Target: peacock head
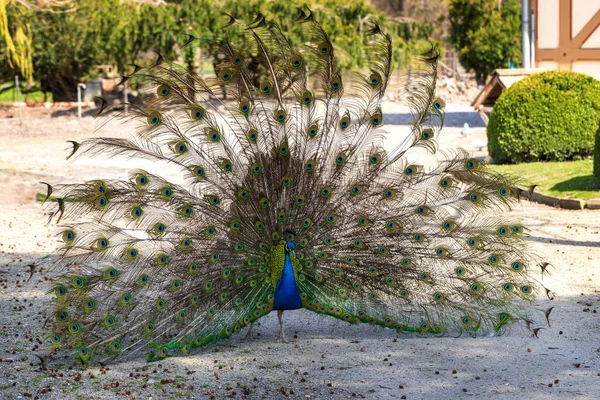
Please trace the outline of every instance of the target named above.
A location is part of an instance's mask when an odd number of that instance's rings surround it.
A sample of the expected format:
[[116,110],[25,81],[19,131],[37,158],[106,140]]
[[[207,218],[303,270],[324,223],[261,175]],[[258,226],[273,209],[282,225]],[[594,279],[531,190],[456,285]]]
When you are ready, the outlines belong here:
[[295,250],[295,244],[293,241],[287,240],[285,246],[285,250],[287,254],[290,254],[294,252]]
[[293,240],[295,236],[295,232],[290,229],[286,229],[283,233],[287,236],[287,240],[285,242],[285,252],[288,254],[293,255],[295,250],[295,244]]

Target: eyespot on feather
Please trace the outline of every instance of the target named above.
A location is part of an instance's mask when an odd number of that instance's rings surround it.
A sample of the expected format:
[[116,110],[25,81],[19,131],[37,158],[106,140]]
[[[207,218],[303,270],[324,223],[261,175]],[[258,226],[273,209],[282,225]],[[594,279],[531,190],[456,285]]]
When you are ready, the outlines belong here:
[[434,132],[432,128],[425,128],[427,129],[423,129],[421,133],[421,139],[425,141],[432,139],[434,136]]
[[260,92],[265,95],[270,95],[272,91],[273,85],[273,83],[272,82],[268,80],[263,80],[265,81],[262,81],[259,87],[260,87]]
[[374,127],[378,127],[382,125],[383,123],[383,115],[380,109],[379,109],[371,115],[370,120],[372,126]]
[[220,133],[217,129],[213,128],[207,128],[205,131],[207,139],[210,141],[208,142],[214,142],[212,143],[220,142],[221,138]]
[[198,180],[204,180],[206,176],[204,167],[200,165],[194,165],[190,167],[190,171],[191,171],[193,177]]
[[147,122],[149,126],[156,126],[160,124],[161,122],[161,117],[159,113],[155,111],[156,112],[150,112],[147,116]]
[[378,87],[381,86],[382,81],[381,76],[378,72],[374,72],[372,73],[371,73],[367,80],[367,81],[370,85],[374,87]]
[[256,129],[252,128],[246,132],[246,136],[249,142],[253,143],[253,144],[257,142],[258,136],[258,132]]
[[305,90],[302,94],[299,99],[299,103],[300,103],[305,106],[309,106],[313,104],[314,100],[314,96],[312,92],[308,90]]
[[229,173],[232,172],[233,168],[233,165],[230,159],[222,158],[219,163],[219,167],[221,171],[225,173]]
[[206,113],[205,109],[199,106],[194,106],[190,108],[190,118],[195,121],[199,121],[203,120],[206,114]]
[[180,141],[171,142],[170,147],[173,153],[177,155],[183,155],[187,153],[189,149],[188,147],[188,143],[187,142],[183,140],[178,140]]
[[308,173],[312,173],[315,171],[315,167],[316,161],[313,159],[309,159],[311,160],[307,160],[304,165],[304,171]]
[[158,97],[161,98],[169,98],[172,92],[169,86],[163,84],[163,85],[158,86],[156,92]]
[[304,65],[304,61],[301,55],[297,53],[290,58],[290,66],[296,69],[299,69],[303,67]]
[[343,130],[347,129],[351,124],[351,119],[349,113],[347,113],[343,115],[339,122],[339,127]]
[[432,104],[433,108],[439,111],[443,111],[446,105],[445,101],[438,97],[436,98],[435,98]]
[[73,243],[76,237],[76,233],[72,230],[71,229],[63,231],[62,235],[62,239],[65,244],[70,245]]
[[342,81],[340,76],[336,76],[331,80],[330,84],[330,88],[335,94],[335,92],[339,92],[342,88]]
[[224,69],[218,72],[218,78],[223,82],[228,82],[232,80],[233,74],[232,70],[228,69]]

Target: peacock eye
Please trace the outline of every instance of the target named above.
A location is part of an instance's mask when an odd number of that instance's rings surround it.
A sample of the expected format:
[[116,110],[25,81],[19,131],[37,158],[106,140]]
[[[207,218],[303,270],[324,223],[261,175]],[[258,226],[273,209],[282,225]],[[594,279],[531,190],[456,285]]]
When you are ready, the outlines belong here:
[[167,97],[170,93],[170,89],[169,87],[165,85],[162,85],[157,88],[157,94],[162,97]]

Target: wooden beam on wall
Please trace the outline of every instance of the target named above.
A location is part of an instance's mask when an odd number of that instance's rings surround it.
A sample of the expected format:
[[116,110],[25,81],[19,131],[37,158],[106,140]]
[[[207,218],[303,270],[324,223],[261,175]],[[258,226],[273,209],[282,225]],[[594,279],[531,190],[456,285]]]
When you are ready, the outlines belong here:
[[600,25],[600,8],[589,21],[585,25],[575,37],[573,38],[572,45],[575,48],[580,49],[583,44]]
[[558,61],[560,70],[571,70],[572,57],[571,54],[571,32],[572,10],[572,0],[559,0],[559,56],[556,60]]

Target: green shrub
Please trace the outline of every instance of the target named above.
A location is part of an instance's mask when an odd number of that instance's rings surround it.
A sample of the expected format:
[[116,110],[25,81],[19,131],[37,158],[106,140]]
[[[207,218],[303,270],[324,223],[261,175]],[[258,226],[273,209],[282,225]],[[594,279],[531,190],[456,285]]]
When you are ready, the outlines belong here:
[[487,129],[488,149],[491,156],[497,163],[508,163],[542,161],[560,161],[578,159],[592,154],[594,147],[594,137],[600,126],[600,82],[589,76],[577,73],[564,71],[547,71],[524,78],[504,91],[494,106]]

